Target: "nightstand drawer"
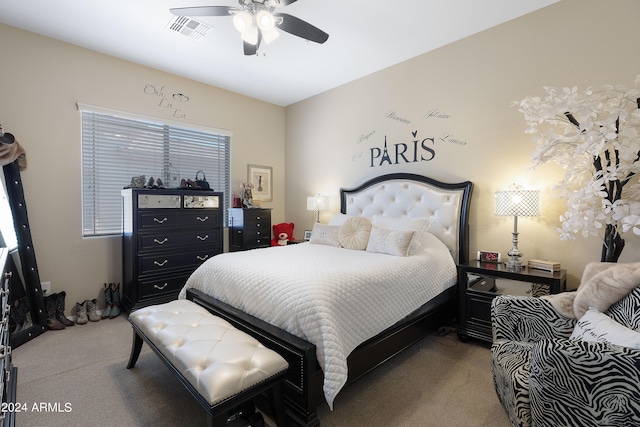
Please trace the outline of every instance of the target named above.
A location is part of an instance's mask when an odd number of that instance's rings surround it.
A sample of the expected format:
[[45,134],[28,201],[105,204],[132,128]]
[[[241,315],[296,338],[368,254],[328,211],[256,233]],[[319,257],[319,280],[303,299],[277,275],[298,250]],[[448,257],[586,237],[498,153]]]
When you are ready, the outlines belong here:
[[492,300],[500,295],[510,295],[528,297],[536,297],[564,291],[566,287],[566,271],[550,272],[526,269],[515,271],[510,270],[503,264],[498,264],[473,261],[458,267],[458,336],[464,341],[470,337],[492,342],[491,306]]

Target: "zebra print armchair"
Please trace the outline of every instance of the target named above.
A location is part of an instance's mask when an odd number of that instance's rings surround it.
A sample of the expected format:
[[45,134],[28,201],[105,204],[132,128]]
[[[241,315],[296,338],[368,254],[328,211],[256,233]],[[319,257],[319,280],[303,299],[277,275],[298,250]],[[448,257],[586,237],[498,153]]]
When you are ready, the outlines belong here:
[[[538,298],[502,295],[493,300],[491,309],[493,328],[493,344],[491,348],[493,381],[498,397],[514,426],[528,427],[593,426],[640,426],[640,351],[606,343],[569,340],[577,321],[560,315],[547,300]],[[631,329],[640,330],[640,286],[617,303],[613,304],[606,313],[609,317]]]

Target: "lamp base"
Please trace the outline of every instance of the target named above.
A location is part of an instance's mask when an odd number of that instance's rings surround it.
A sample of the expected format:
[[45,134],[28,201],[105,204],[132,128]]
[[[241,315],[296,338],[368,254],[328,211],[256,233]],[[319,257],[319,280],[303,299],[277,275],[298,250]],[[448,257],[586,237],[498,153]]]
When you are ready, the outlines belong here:
[[520,271],[524,269],[525,267],[520,261],[518,257],[516,256],[517,257],[512,257],[509,261],[505,262],[505,265],[509,270],[514,271]]

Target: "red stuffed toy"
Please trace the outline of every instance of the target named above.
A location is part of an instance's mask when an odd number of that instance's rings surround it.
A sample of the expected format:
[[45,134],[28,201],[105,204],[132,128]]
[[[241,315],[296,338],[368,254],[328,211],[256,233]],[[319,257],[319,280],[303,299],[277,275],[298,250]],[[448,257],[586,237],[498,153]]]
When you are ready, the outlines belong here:
[[295,240],[293,236],[294,223],[281,223],[273,225],[273,229],[274,237],[271,241],[271,246],[282,246],[287,245],[288,241],[292,241]]

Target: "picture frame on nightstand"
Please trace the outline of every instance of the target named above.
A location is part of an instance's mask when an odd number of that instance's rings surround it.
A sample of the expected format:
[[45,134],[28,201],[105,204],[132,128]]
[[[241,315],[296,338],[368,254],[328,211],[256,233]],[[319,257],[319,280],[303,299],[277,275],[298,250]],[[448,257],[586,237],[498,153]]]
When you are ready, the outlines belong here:
[[304,233],[304,239],[305,241],[309,241],[311,237],[312,231],[313,230],[305,230]]

